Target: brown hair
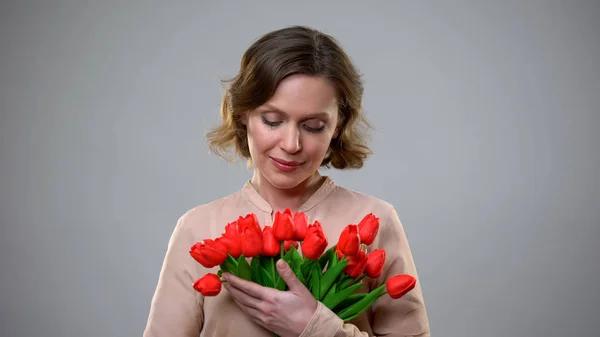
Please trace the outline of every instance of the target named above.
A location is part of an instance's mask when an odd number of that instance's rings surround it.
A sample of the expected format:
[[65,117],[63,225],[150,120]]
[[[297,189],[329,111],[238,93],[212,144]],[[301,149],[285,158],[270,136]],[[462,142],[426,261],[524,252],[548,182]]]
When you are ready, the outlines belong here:
[[293,26],[270,32],[262,36],[249,47],[242,57],[239,73],[233,78],[224,82],[229,84],[222,99],[221,108],[222,121],[220,125],[207,133],[208,146],[213,152],[225,158],[226,151],[233,147],[235,154],[247,159],[251,163],[246,130],[240,119],[243,113],[254,109],[268,101],[274,93],[280,81],[292,74],[304,74],[325,77],[336,87],[339,101],[339,134],[331,141],[329,149],[321,165],[341,169],[362,167],[365,160],[371,153],[371,149],[367,146],[366,135],[361,132],[360,125],[370,127],[362,111],[363,84],[360,75],[348,56],[333,37],[305,26]]

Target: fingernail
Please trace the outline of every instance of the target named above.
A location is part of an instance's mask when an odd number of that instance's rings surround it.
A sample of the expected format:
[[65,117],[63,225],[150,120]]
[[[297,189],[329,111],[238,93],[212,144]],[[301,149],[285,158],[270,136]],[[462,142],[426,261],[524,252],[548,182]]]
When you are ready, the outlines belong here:
[[277,262],[277,267],[281,269],[285,268],[285,261],[281,259],[280,258]]

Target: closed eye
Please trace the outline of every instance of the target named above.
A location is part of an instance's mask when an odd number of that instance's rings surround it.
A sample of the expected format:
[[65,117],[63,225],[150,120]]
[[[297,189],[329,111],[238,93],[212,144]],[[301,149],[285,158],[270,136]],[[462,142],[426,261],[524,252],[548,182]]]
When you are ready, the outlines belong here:
[[262,122],[267,125],[273,127],[280,125],[283,122],[279,121],[270,121],[264,117],[261,117]]
[[308,125],[304,125],[304,128],[308,131],[313,133],[317,133],[321,132],[325,129],[325,125],[323,125],[319,127],[316,128]]

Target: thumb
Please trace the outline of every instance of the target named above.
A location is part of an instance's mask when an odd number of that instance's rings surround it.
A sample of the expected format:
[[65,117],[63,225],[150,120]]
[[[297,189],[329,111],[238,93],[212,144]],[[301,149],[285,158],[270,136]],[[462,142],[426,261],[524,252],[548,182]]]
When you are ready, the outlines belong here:
[[292,291],[305,291],[306,287],[301,283],[294,273],[289,265],[283,259],[279,259],[276,264],[278,272],[281,277]]

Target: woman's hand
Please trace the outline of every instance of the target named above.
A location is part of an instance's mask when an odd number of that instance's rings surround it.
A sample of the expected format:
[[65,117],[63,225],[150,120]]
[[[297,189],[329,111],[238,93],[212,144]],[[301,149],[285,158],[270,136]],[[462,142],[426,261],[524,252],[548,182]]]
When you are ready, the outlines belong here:
[[223,284],[242,311],[248,315],[254,322],[275,333],[282,337],[298,337],[308,324],[317,308],[317,301],[308,290],[297,278],[287,263],[282,260],[278,260],[277,267],[279,273],[290,289],[289,291],[280,291],[276,289],[262,286],[253,282],[247,281],[229,274],[225,273],[224,277],[227,282]]

